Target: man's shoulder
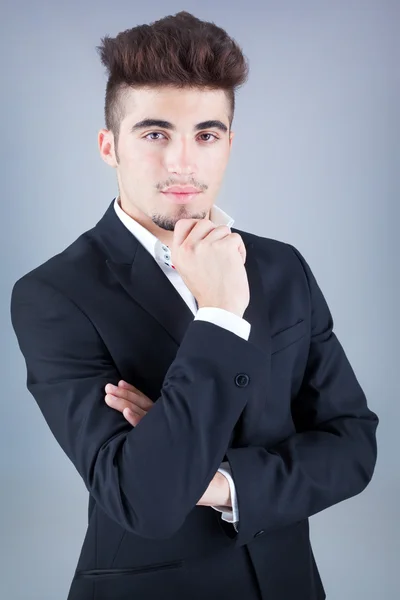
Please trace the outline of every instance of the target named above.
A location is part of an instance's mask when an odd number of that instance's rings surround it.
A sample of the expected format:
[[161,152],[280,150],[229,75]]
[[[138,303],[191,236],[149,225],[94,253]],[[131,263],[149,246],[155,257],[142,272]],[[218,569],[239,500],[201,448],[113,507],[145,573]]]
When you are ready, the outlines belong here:
[[254,252],[260,260],[270,264],[276,264],[282,267],[286,265],[289,268],[301,269],[301,263],[303,258],[298,248],[291,243],[278,239],[260,235],[242,230],[232,228],[232,230],[240,234],[249,252]]
[[59,252],[41,263],[24,274],[15,282],[13,288],[20,287],[35,281],[52,286],[58,289],[63,288],[66,281],[74,281],[79,282],[79,279],[87,276],[96,269],[96,265],[100,265],[105,263],[105,259],[102,248],[93,234],[95,228],[94,227],[79,235],[75,240]]

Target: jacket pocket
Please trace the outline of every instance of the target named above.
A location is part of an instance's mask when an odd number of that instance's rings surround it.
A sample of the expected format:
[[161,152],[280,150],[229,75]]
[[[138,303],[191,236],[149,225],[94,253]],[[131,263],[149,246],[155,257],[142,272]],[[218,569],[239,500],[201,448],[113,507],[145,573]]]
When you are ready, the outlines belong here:
[[285,329],[278,332],[272,336],[271,341],[271,355],[287,347],[301,339],[306,334],[307,328],[306,323],[303,319],[299,319],[297,323]]
[[136,567],[103,569],[81,570],[76,571],[75,575],[75,579],[82,578],[107,578],[118,577],[126,575],[132,575],[165,570],[180,568],[183,566],[184,560],[177,560],[166,563],[158,563],[147,565],[141,565]]

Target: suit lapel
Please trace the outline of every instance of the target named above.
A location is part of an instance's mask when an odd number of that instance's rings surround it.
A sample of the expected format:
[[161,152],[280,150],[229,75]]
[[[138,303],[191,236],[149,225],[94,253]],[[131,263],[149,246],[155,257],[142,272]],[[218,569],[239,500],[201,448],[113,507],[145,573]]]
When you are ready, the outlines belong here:
[[190,323],[194,319],[194,315],[179,293],[148,251],[139,243],[132,263],[125,264],[107,260],[108,266],[128,294],[163,327],[179,346]]

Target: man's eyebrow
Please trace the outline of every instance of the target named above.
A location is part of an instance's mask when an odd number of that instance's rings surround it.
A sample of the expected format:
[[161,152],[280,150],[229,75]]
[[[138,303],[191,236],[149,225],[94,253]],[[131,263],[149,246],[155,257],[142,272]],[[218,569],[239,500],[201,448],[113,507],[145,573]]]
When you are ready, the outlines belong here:
[[[176,127],[171,123],[167,121],[156,119],[145,119],[132,126],[131,131],[132,133],[138,130],[154,126],[175,131]],[[228,130],[227,126],[219,120],[210,120],[201,122],[194,126],[194,130],[197,131],[205,129],[216,128],[223,132],[227,132]]]

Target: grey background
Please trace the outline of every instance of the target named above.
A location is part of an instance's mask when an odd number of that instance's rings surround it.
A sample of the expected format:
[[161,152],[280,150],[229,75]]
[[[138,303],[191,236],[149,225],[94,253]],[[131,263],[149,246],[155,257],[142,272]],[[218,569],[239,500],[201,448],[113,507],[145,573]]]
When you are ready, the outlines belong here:
[[315,274],[332,310],[337,334],[368,397],[370,407],[380,415],[378,465],[372,482],[364,493],[311,518],[313,547],[329,600],[394,600],[399,598],[399,520],[398,427],[399,250],[395,243],[399,220],[399,97],[399,3],[384,1],[336,1],[204,2],[151,2],[144,8],[130,1],[77,0],[69,2],[16,1],[2,4],[1,37],[1,212],[1,368],[2,392],[0,430],[1,482],[0,517],[0,597],[9,600],[56,600],[66,598],[86,528],[87,491],[75,470],[57,444],[25,386],[25,364],[17,346],[9,318],[10,292],[15,280],[71,243],[80,233],[96,224],[117,192],[114,172],[101,161],[97,148],[97,132],[103,125],[103,101],[106,78],[95,49],[101,37],[184,10],[222,26],[239,42],[250,61],[250,81],[239,91],[233,128],[236,136],[223,187],[216,203],[235,217],[235,227],[292,243],[304,254]]

